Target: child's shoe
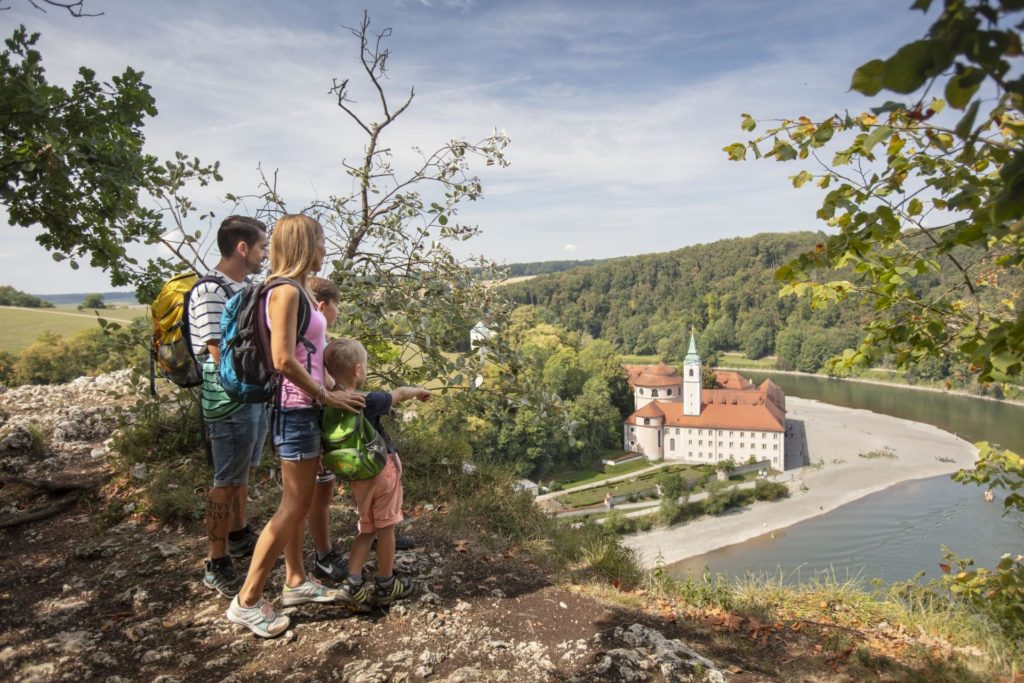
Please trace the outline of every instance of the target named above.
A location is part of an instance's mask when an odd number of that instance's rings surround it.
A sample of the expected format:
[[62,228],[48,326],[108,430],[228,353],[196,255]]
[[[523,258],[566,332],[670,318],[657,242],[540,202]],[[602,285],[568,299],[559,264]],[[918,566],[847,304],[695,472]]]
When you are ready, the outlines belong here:
[[317,578],[335,583],[341,582],[346,575],[347,571],[347,564],[343,562],[342,557],[336,550],[332,549],[322,558],[319,557],[315,558],[313,566],[313,573]]
[[388,605],[395,601],[408,597],[413,591],[413,582],[408,578],[393,574],[390,578],[382,580],[379,576],[375,579],[377,600],[378,604],[383,605]]
[[338,601],[343,603],[350,611],[364,613],[372,611],[375,603],[375,594],[372,582],[366,581],[355,583],[347,576],[336,591]]

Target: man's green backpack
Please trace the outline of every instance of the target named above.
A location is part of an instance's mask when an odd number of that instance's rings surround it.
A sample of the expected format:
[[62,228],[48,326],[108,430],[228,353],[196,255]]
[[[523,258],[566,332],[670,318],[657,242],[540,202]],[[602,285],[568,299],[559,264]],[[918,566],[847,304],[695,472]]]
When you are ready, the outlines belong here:
[[325,468],[333,473],[340,479],[348,481],[357,481],[369,479],[379,474],[387,463],[388,449],[384,439],[364,416],[362,412],[356,414],[334,408],[326,408],[323,415],[322,432],[324,449],[323,460]]

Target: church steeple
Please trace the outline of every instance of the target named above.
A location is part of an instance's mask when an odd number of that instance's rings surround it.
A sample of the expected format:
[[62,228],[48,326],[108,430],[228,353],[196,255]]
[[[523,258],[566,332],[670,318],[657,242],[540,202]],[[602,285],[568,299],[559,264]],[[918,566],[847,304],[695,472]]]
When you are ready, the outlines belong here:
[[702,369],[701,360],[696,348],[695,335],[691,329],[691,334],[688,351],[684,359],[684,381],[683,392],[684,416],[699,416],[701,411],[701,396],[702,380],[701,375]]

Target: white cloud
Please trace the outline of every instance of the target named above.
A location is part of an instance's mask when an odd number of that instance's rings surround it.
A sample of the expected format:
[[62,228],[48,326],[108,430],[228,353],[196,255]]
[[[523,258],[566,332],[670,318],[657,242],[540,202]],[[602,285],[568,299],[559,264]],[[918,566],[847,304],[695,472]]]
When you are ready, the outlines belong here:
[[568,243],[563,246],[564,251],[569,252],[575,252],[577,248],[576,245],[571,243]]

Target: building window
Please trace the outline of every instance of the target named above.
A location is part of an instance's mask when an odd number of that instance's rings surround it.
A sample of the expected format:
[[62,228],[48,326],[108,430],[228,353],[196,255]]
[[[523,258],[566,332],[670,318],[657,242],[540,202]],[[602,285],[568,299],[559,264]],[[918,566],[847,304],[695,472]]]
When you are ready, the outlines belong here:
[[721,441],[719,441],[718,444],[719,447],[722,447],[723,446],[723,442]]
[[669,449],[672,451],[676,450],[675,449],[675,439],[671,437],[670,442]]
[[733,442],[729,442],[729,447],[732,448],[733,448],[734,445]]
[[744,438],[744,433],[745,432],[741,431],[739,436],[742,438],[743,436]]
[[650,423],[650,419],[648,418],[644,418],[644,425],[649,425]]
[[762,450],[766,450],[767,448],[767,444],[762,444]]
[[778,450],[778,445],[776,444],[777,445],[773,445],[773,450]]
[[694,372],[693,368],[688,369],[689,377],[693,377],[694,376]]
[[659,429],[658,433],[657,442],[658,448],[661,448],[663,444],[662,437],[662,433]]
[[652,389],[651,392],[651,396],[654,397],[658,397],[658,390],[656,389]]
[[774,434],[774,439],[777,440],[778,440],[779,436],[779,434],[777,433]]
[[744,447],[744,442],[740,442],[740,449],[743,449]]
[[703,440],[698,440],[698,445],[701,446],[703,445]]
[[680,429],[678,428],[675,429],[675,434],[678,435],[680,434]]
[[692,429],[688,429],[687,432],[690,435],[694,434]]
[[729,435],[731,438],[734,434],[732,430],[729,431]]
[[630,433],[635,433],[635,427],[630,427]]
[[690,439],[688,441],[688,445],[692,445],[693,441],[694,440]]

